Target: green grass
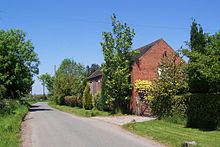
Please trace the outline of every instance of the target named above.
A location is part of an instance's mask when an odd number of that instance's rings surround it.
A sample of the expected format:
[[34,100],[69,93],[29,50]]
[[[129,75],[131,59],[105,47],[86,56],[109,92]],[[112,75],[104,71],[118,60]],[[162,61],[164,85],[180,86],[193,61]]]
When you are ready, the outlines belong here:
[[195,141],[199,144],[196,146],[207,147],[219,147],[220,145],[220,131],[202,131],[197,129],[187,128],[180,124],[177,124],[169,122],[162,120],[156,120],[152,121],[137,123],[133,123],[124,125],[123,127],[139,135],[152,139],[156,140],[166,145],[174,147],[180,147],[182,142],[189,141]]
[[19,147],[20,145],[20,129],[22,121],[22,120],[28,111],[28,110],[27,106],[21,105],[20,104],[16,110],[15,110],[13,114],[2,116],[0,116],[0,147]]
[[82,108],[77,107],[73,107],[62,105],[58,105],[52,102],[47,103],[52,107],[53,107],[59,110],[70,113],[76,115],[85,117],[100,116],[108,116],[111,114],[108,112],[101,111],[94,109],[90,110],[86,110]]

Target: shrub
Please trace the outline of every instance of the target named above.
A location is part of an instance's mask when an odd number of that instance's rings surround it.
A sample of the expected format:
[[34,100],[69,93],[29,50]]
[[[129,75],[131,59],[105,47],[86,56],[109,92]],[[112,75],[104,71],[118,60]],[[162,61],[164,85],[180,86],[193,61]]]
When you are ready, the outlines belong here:
[[6,94],[6,88],[4,86],[0,84],[0,100],[5,98]]
[[188,101],[187,112],[187,127],[201,128],[202,129],[213,130],[217,129],[220,125],[220,95],[218,94],[190,94],[192,95],[188,95],[189,103]]
[[94,108],[98,109],[100,100],[100,96],[101,97],[99,93],[96,93],[95,97],[94,95],[93,98],[93,104]]
[[55,102],[59,105],[64,105],[65,104],[64,97],[66,96],[62,95],[58,95],[56,96],[55,97]]
[[64,103],[69,106],[74,107],[78,106],[77,105],[77,97],[75,96],[65,96],[64,99]]
[[146,80],[138,80],[136,81],[135,82],[134,87],[138,93],[140,97],[142,97],[148,100],[149,102],[152,98],[152,96],[153,86],[151,82]]
[[83,95],[83,108],[91,110],[93,108],[92,95],[90,92],[90,86],[87,84],[84,90]]
[[1,100],[0,103],[0,115],[3,115],[12,114],[14,110],[18,107],[19,103],[20,102],[15,100],[9,99],[3,99],[5,100]]

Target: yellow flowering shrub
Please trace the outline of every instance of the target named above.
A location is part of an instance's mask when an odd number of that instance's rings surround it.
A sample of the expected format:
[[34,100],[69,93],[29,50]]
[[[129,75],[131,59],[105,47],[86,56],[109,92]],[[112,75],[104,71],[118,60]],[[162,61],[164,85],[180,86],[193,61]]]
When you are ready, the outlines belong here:
[[153,90],[153,85],[151,81],[145,80],[136,80],[134,84],[134,86],[135,90],[139,93],[137,94],[143,94],[144,98],[148,100],[151,100],[152,99],[152,95],[151,94]]

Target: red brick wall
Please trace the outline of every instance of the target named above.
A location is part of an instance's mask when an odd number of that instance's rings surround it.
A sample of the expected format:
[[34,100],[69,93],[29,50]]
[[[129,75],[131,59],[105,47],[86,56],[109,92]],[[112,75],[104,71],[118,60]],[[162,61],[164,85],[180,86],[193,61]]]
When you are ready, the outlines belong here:
[[[98,76],[100,77],[94,78],[89,80],[90,87],[90,91],[93,96],[94,96],[98,93],[101,94],[101,90],[102,80],[102,76]],[[95,89],[93,88],[96,87]]]
[[[165,50],[168,57],[172,55],[174,52],[174,51],[165,41],[161,40],[160,41],[150,48],[144,55],[139,58],[139,62],[132,65],[131,79],[133,84],[136,80],[149,80],[151,81],[155,79],[156,77],[158,66],[163,56]],[[138,95],[137,94],[133,88],[132,93],[132,95],[130,107],[133,113],[136,113],[136,99]]]

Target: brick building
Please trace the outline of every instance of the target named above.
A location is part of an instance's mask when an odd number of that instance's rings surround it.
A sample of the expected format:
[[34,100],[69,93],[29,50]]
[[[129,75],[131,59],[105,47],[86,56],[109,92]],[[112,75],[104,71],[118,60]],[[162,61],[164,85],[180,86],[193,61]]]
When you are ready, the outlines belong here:
[[[174,50],[162,39],[159,39],[149,44],[144,46],[137,49],[135,50],[139,50],[140,53],[135,56],[135,60],[133,66],[132,64],[131,79],[132,83],[133,83],[137,80],[149,80],[151,81],[155,79],[158,71],[159,71],[159,65],[161,61],[161,59],[165,56],[170,56],[174,54]],[[91,93],[94,95],[101,92],[101,87],[102,73],[100,69],[97,70],[88,77],[89,83],[90,81]],[[132,112],[137,114],[140,113],[138,109],[142,109],[140,111],[145,108],[141,107],[144,105],[137,105],[138,103],[138,95],[133,88],[132,93],[132,97],[130,103],[130,108]],[[145,114],[150,113],[150,110],[148,106],[145,106],[148,104],[144,104],[146,105],[143,107],[147,108]],[[136,106],[140,107],[142,108],[137,108],[138,107]]]

